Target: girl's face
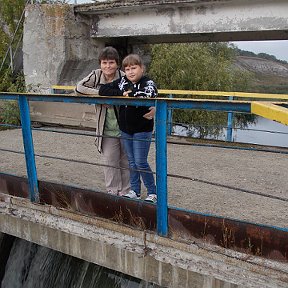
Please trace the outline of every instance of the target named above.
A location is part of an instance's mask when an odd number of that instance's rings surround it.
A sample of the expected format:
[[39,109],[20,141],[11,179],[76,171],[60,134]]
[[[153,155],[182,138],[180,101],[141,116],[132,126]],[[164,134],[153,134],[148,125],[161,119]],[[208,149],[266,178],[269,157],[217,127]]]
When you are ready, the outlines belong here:
[[144,68],[142,66],[136,65],[129,65],[131,66],[126,66],[124,69],[125,74],[128,79],[129,80],[133,83],[137,83],[141,78],[142,77],[144,72]]
[[107,59],[105,60],[101,60],[100,65],[100,67],[105,77],[109,79],[110,78],[114,78],[115,75],[118,67],[116,60],[111,60]]

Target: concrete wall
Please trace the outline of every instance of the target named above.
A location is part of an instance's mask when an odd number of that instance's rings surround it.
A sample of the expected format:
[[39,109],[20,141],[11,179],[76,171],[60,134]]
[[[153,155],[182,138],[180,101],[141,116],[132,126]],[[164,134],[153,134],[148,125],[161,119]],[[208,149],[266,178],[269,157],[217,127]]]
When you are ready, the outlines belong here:
[[[26,86],[36,92],[46,93],[50,93],[50,87],[57,84],[74,85],[81,79],[94,69],[98,68],[98,53],[104,46],[103,41],[90,38],[90,22],[84,17],[75,17],[72,5],[27,5],[25,17],[23,46],[24,58],[24,70]],[[94,107],[86,105],[77,105],[58,103],[43,103],[31,102],[30,106],[32,121],[44,122],[65,125],[78,126],[95,127]]]
[[90,22],[84,17],[75,17],[72,5],[27,5],[25,16],[23,45],[24,59],[24,69],[26,84],[36,89],[39,83],[41,88],[50,88],[51,85],[60,84],[72,85],[84,76],[87,71],[97,68],[98,64],[98,53],[104,46],[103,42],[91,39],[90,34]]
[[236,252],[232,253],[208,244],[194,242],[181,242],[158,236],[148,231],[143,231],[116,223],[108,220],[85,216],[46,205],[31,204],[29,200],[6,195],[0,193],[0,232],[12,235],[87,261],[166,287],[207,288],[247,288],[251,287],[258,288],[281,288],[287,287],[287,264],[270,261]]
[[79,6],[75,7],[75,12],[84,15],[93,15],[94,19],[94,23],[91,27],[91,34],[98,39],[116,37],[130,37],[129,40],[149,43],[172,42],[211,41],[219,41],[287,39],[288,19],[287,13],[288,9],[288,3],[284,0],[258,0],[254,1],[246,0],[218,0],[214,1],[200,0],[186,1],[188,0],[167,0],[163,1],[147,0],[139,0],[133,1],[127,0],[125,1],[112,1],[91,5]]

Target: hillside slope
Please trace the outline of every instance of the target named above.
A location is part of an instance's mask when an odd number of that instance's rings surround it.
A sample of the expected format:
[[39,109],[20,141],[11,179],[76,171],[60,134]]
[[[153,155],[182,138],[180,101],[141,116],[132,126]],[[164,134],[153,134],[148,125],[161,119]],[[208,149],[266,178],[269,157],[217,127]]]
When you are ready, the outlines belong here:
[[250,92],[271,93],[275,93],[288,94],[288,64],[256,57],[241,56],[237,56],[236,60],[234,64],[237,68],[248,71],[252,74],[251,84],[249,90]]

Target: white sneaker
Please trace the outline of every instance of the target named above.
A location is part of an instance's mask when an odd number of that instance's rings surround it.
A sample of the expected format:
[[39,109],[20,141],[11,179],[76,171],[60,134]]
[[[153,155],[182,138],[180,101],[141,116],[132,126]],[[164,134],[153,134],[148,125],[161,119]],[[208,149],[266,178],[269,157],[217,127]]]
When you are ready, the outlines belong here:
[[122,196],[132,199],[140,199],[140,198],[136,193],[135,191],[131,190],[126,194]]
[[157,201],[157,195],[155,194],[149,194],[145,200],[145,201],[153,203],[156,203]]

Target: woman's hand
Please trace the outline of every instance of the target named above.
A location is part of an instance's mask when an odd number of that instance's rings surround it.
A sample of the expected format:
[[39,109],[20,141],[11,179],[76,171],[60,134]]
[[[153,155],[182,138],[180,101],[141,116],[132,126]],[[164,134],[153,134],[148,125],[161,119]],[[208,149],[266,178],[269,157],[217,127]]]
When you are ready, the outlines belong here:
[[155,107],[150,107],[149,110],[151,111],[143,115],[143,117],[147,119],[148,120],[152,120],[154,117],[156,111]]

